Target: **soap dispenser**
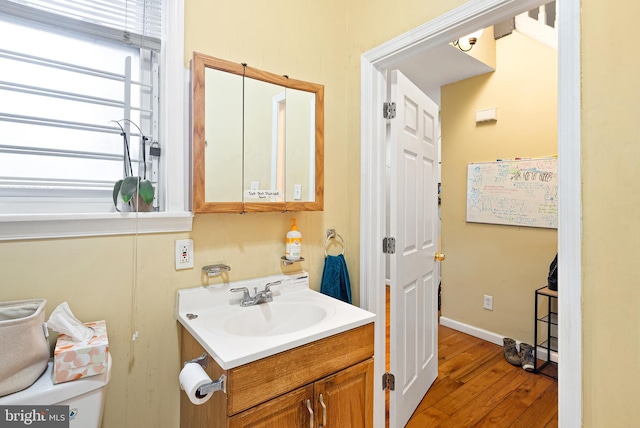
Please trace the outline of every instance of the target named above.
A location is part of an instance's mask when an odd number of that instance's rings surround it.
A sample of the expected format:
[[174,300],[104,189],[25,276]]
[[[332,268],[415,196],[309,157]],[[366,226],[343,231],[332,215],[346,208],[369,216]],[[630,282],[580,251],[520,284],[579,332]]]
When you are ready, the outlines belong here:
[[302,237],[301,233],[297,229],[296,222],[296,218],[292,218],[292,224],[291,229],[286,235],[286,252],[285,256],[287,260],[296,261],[301,258],[301,241]]

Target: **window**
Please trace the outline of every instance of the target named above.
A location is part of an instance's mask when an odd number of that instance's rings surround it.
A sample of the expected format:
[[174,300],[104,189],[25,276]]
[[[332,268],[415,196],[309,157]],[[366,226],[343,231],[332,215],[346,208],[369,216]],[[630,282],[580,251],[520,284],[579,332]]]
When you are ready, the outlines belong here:
[[[182,71],[174,64],[182,64],[182,16],[175,16],[182,8],[182,0],[124,0],[107,2],[80,0],[33,0],[25,4],[7,0],[0,1],[0,239],[181,230],[191,230],[191,217],[185,208],[184,122],[173,120],[170,128],[163,117],[184,117],[184,89]],[[112,195],[114,183],[123,177],[126,168],[133,175],[143,176],[153,183],[155,190],[153,213],[132,216],[115,212]],[[180,35],[161,41],[163,33]],[[136,221],[134,226],[126,224],[133,216]],[[56,22],[56,28],[47,26],[47,22]],[[162,16],[164,2],[167,13]],[[168,82],[174,82],[170,91]]]

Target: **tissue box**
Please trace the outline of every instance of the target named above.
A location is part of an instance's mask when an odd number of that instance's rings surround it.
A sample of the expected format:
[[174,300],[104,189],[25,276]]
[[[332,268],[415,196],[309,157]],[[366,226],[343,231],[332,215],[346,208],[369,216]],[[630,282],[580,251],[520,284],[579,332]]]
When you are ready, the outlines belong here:
[[94,329],[94,333],[93,337],[87,340],[79,342],[73,341],[70,336],[63,334],[59,334],[54,351],[54,383],[61,383],[100,374],[106,372],[107,368],[109,355],[108,350],[108,339],[106,326],[106,322],[104,320],[83,324]]

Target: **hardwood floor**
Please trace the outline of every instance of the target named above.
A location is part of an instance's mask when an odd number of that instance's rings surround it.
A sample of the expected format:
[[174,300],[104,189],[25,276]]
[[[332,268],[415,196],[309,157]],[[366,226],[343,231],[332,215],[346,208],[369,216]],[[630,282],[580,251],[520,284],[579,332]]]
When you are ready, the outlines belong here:
[[445,327],[439,326],[439,375],[408,423],[406,427],[520,427],[557,427],[557,383],[551,379],[541,375],[527,372],[508,363],[503,357],[502,347]]
[[558,407],[557,382],[544,376],[527,372],[521,368],[510,364],[503,358],[502,347],[446,327],[439,326],[439,372],[438,377],[421,402],[406,426],[410,428],[445,427],[525,427],[529,428],[542,427],[557,427]]

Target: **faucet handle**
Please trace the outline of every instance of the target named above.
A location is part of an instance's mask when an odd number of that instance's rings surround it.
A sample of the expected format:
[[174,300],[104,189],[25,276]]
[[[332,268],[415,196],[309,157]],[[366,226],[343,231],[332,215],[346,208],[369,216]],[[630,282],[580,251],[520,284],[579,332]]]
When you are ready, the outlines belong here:
[[264,288],[264,291],[267,292],[271,292],[270,288],[271,286],[281,284],[282,281],[278,280],[278,281],[267,283]]
[[232,292],[243,292],[243,301],[246,301],[251,299],[250,293],[248,289],[245,287],[241,287],[239,288],[233,288],[229,290]]
[[281,281],[274,281],[276,282],[267,283],[265,286],[263,291],[261,292],[266,302],[270,302],[273,301],[273,293],[270,288],[272,285],[276,285],[281,283]]

